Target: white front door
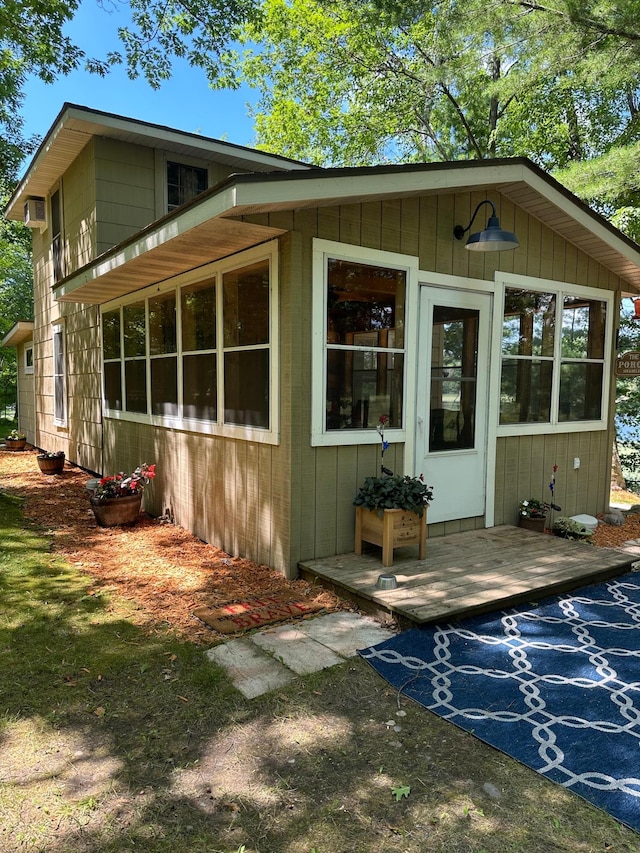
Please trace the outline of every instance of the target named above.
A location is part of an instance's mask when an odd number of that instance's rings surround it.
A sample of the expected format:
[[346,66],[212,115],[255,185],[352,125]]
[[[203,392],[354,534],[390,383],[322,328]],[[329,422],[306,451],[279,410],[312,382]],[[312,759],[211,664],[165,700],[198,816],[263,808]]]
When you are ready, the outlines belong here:
[[484,515],[485,510],[487,435],[487,410],[491,295],[477,292],[448,289],[422,284],[420,290],[420,307],[418,361],[418,394],[416,416],[416,474],[424,474],[426,482],[434,487],[434,498],[427,519],[431,523]]

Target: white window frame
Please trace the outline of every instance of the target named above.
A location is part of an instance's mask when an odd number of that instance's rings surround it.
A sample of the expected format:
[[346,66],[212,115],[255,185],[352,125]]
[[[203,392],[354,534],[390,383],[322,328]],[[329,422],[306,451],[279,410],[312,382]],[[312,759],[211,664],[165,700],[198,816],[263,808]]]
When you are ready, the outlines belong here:
[[[178,332],[177,369],[178,395],[178,411],[182,412],[183,398],[180,288],[209,279],[216,279],[216,323],[217,417],[215,421],[150,414],[151,370],[148,327],[146,333],[147,414],[108,409],[106,404],[103,371],[102,384],[102,409],[105,417],[204,434],[216,435],[267,444],[280,444],[279,331],[279,287],[278,241],[271,242],[179,275],[169,280],[135,292],[124,299],[113,300],[101,306],[100,321],[101,363],[105,360],[102,342],[102,314],[141,301],[171,290],[176,292],[176,320]],[[270,356],[269,428],[224,423],[224,378],[223,313],[223,275],[262,260],[268,260],[270,269],[269,334],[270,338],[268,347]],[[124,391],[123,326],[120,322],[121,345],[121,387]]]
[[[494,328],[492,362],[497,367],[492,372],[492,387],[490,397],[494,402],[493,417],[496,436],[530,435],[554,433],[569,433],[606,430],[609,425],[608,414],[612,372],[615,296],[615,292],[586,286],[507,273],[496,273],[496,297],[494,303]],[[606,303],[606,318],[601,409],[601,418],[596,420],[559,421],[559,396],[561,353],[562,322],[556,322],[554,346],[550,420],[545,422],[508,424],[500,424],[500,389],[502,365],[502,335],[505,293],[505,288],[515,288],[556,294],[557,308],[561,316],[565,296],[586,298]]]
[[[24,371],[25,375],[34,374],[34,346],[32,342],[25,344],[24,350]],[[28,353],[31,353],[31,362],[29,365]]]
[[[65,326],[63,322],[58,322],[52,326],[52,347],[53,363],[52,367],[53,383],[53,424],[60,427],[66,427],[68,422],[67,391],[67,350]],[[63,369],[61,374],[56,373],[56,368],[58,345],[58,340],[62,340],[62,351]],[[62,394],[60,399],[58,396],[58,384],[56,380],[60,376],[62,380]]]
[[313,244],[312,361],[312,417],[310,441],[312,446],[338,446],[376,444],[380,442],[380,437],[375,428],[341,430],[326,430],[327,357],[327,333],[328,259],[336,259],[402,270],[406,272],[404,365],[403,390],[403,422],[401,428],[385,430],[385,440],[391,443],[403,443],[407,441],[408,425],[415,423],[416,403],[416,358],[419,266],[417,257],[368,248],[350,244],[314,238]]

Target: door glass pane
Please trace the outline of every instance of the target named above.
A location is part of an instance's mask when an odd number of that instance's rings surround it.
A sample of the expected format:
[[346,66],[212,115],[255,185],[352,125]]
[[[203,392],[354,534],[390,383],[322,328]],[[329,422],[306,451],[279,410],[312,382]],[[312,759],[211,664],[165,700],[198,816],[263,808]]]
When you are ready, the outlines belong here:
[[431,366],[429,452],[457,449],[469,449],[475,447],[475,424],[477,400],[477,368],[479,311],[441,306],[435,306],[433,316]]

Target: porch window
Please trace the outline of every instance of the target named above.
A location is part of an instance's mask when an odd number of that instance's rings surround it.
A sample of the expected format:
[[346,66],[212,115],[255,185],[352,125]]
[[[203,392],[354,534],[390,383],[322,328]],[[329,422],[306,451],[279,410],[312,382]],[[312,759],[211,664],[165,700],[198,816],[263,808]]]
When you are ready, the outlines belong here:
[[255,438],[260,441],[276,442],[277,412],[276,403],[277,377],[274,359],[277,326],[273,307],[276,267],[276,244],[244,253],[245,264],[239,263],[240,259],[208,265],[201,279],[196,281],[194,272],[181,276],[161,291],[155,286],[140,294],[132,301],[103,307],[102,332],[105,412],[108,416],[182,427],[195,431],[219,433]]
[[608,330],[607,300],[563,290],[528,290],[506,286],[505,292],[502,336],[502,360],[500,406],[500,424],[554,424],[566,422],[597,421],[602,420],[605,383],[605,341]]
[[66,368],[66,357],[65,332],[63,324],[53,325],[53,361],[54,405],[54,424],[63,427],[67,425]]
[[387,416],[389,428],[401,428],[403,421],[406,282],[408,271],[336,258],[327,258],[326,347],[326,430],[375,429],[381,415]]
[[61,280],[64,276],[63,248],[62,203],[61,191],[59,187],[51,196],[51,254],[53,273],[53,282],[55,283]]

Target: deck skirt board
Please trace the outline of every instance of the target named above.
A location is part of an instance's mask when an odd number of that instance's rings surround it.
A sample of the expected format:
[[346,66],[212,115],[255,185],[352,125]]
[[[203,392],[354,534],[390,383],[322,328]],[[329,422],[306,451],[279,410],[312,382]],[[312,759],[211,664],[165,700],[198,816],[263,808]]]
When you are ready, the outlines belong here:
[[[359,556],[348,554],[300,562],[300,571],[304,577],[326,585],[360,603],[364,609],[372,609],[418,625],[446,619],[460,618],[479,612],[513,606],[571,589],[628,571],[635,557],[621,550],[600,548],[509,526],[484,529],[428,539],[426,559],[417,560],[417,548],[411,547],[394,551],[394,567],[385,570],[381,563],[381,550],[375,547]],[[382,591],[376,588],[377,576],[386,571],[394,572],[398,580],[397,589]]]

